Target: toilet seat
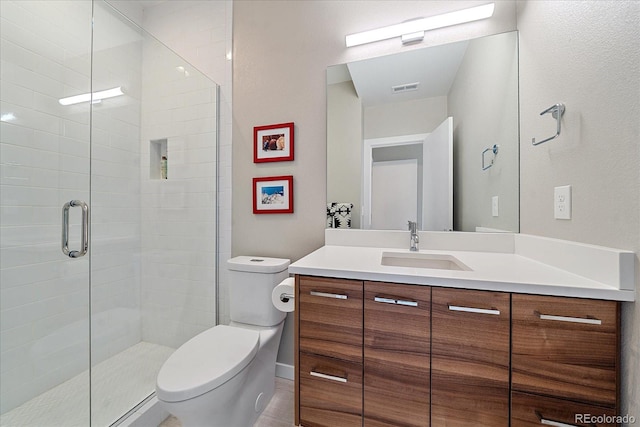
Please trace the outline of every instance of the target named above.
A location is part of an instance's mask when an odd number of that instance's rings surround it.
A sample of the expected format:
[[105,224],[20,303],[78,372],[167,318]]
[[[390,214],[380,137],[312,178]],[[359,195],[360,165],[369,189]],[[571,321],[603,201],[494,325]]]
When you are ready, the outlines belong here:
[[177,402],[193,398],[212,390],[231,379],[250,363],[258,351],[259,343],[259,331],[223,325],[219,325],[199,334],[184,344],[169,357],[160,370],[157,379],[156,391],[158,399],[169,402]]

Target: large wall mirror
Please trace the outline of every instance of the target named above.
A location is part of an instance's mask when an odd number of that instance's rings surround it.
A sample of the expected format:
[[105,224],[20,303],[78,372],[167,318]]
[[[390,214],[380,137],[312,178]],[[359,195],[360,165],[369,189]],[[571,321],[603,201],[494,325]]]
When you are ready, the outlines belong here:
[[408,220],[416,221],[422,230],[491,231],[519,232],[518,32],[511,32],[333,66],[327,69],[327,226],[378,229],[406,229]]

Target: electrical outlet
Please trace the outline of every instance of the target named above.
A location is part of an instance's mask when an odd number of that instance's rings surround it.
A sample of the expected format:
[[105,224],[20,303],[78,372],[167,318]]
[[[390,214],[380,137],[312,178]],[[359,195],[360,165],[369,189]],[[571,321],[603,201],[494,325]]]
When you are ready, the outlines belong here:
[[498,217],[499,215],[499,196],[493,196],[492,199],[492,216],[494,217]]
[[554,187],[554,219],[571,219],[571,185],[565,185],[567,186]]

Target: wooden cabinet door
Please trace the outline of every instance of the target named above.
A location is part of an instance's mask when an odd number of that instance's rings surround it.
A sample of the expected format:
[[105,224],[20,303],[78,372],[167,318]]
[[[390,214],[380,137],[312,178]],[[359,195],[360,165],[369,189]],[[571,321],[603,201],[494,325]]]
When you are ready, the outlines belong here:
[[432,396],[431,417],[433,426],[486,426],[497,427],[509,425],[510,300],[510,293],[438,288],[432,290]]
[[429,427],[430,381],[430,287],[373,282],[365,282],[364,307],[364,426],[369,427],[388,426]]
[[363,281],[324,278],[301,276],[299,280],[298,300],[299,306],[299,347],[300,351],[333,357],[358,363],[362,363],[363,325]]
[[517,295],[513,294],[513,320],[512,379],[513,389],[616,408],[618,399],[619,339],[619,302],[548,296]]

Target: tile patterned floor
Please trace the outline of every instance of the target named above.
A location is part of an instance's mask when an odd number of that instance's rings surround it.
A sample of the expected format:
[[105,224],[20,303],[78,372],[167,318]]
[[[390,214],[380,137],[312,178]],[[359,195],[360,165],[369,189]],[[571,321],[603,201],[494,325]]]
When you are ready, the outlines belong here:
[[[92,371],[92,400],[94,408],[91,425],[99,427],[108,426],[134,406],[153,392],[158,371],[164,362],[175,349],[150,343],[142,342],[96,365]],[[89,423],[89,371],[82,373],[16,408],[0,416],[0,427],[43,427],[48,426],[87,427]]]
[[[280,378],[276,378],[276,387],[274,395],[271,401],[254,425],[254,427],[290,427],[294,425],[294,400],[293,381]],[[179,420],[172,416],[161,423],[159,427],[181,427]]]

